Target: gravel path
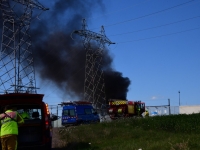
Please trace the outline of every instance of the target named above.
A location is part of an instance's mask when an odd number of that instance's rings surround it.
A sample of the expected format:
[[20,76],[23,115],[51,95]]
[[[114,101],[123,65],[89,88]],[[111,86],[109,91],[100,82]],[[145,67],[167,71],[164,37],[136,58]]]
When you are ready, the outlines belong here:
[[66,143],[61,140],[60,141],[59,134],[59,129],[61,128],[53,128],[52,131],[52,149],[54,150],[58,149],[61,150],[61,148],[65,146]]

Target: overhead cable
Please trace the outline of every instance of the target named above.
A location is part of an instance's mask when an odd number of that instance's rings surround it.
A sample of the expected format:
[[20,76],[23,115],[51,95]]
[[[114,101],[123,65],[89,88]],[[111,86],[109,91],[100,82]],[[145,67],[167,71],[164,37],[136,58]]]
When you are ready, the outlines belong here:
[[191,18],[186,19],[173,22],[161,25],[156,26],[143,29],[131,31],[129,32],[122,33],[111,35],[109,35],[109,37],[112,36],[116,36],[120,35],[129,34],[136,32],[144,31],[157,28],[170,25],[182,22],[194,19],[199,18],[200,16],[196,16]]
[[178,34],[191,31],[200,29],[200,27],[196,28],[190,29],[189,30],[185,30],[177,32],[166,34],[152,37],[140,39],[133,40],[121,42],[117,42],[117,44],[119,44],[133,42],[139,41],[152,39],[161,37],[168,36],[176,34]]
[[150,16],[163,12],[176,8],[187,4],[192,2],[195,0],[192,0],[185,2],[171,7],[158,11],[145,15],[131,19],[116,23],[108,25],[104,25],[104,27],[108,27],[120,24],[132,21],[136,20]]

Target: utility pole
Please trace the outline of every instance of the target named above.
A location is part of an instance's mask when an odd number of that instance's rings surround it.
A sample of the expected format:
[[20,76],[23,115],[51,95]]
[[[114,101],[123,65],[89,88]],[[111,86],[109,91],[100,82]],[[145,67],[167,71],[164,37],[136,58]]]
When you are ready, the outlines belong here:
[[[104,72],[101,65],[103,52],[104,51],[106,42],[108,45],[115,44],[106,37],[103,25],[101,28],[101,33],[96,33],[87,29],[86,21],[87,20],[83,19],[82,30],[75,30],[73,33],[77,34],[82,37],[84,47],[86,51],[86,58],[85,71],[84,90],[84,100],[87,101],[92,102],[95,108],[97,109],[101,109],[105,108],[106,104],[105,86],[104,77]],[[94,49],[95,48],[91,46],[92,41],[93,42],[95,41],[99,47]]]
[[180,90],[178,91],[179,95],[179,107],[180,105]]
[[[58,115],[58,104],[57,106],[57,117]],[[58,120],[56,120],[57,122],[57,128],[58,126]]]
[[[0,55],[0,60],[1,64],[0,69],[1,70],[0,75],[0,90],[4,92],[8,92],[12,91],[15,93],[36,93],[36,87],[35,74],[33,57],[33,53],[31,47],[32,43],[31,42],[31,37],[29,33],[32,16],[33,9],[38,9],[42,11],[49,10],[44,7],[36,0],[0,0],[0,8],[2,15],[3,26],[2,31],[2,37]],[[17,15],[15,9],[19,7],[18,6],[22,7],[23,14],[21,16]],[[24,5],[22,6],[19,5]]]
[[169,115],[171,115],[170,103],[170,99],[168,99],[169,112]]

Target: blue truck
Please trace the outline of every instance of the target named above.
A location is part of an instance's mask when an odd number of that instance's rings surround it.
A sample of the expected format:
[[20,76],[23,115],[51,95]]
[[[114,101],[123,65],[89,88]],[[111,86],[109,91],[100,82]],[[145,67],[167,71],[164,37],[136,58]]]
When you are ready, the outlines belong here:
[[66,126],[75,125],[90,123],[95,123],[100,122],[100,118],[98,114],[94,109],[91,102],[83,101],[72,101],[68,102],[64,102],[60,104],[63,106],[62,111],[62,125],[68,127]]

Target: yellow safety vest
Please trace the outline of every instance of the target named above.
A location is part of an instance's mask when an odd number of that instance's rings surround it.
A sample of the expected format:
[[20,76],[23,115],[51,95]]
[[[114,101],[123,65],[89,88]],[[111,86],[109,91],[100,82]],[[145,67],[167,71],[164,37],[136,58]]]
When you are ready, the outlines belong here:
[[15,111],[9,110],[8,109],[5,113],[1,114],[0,118],[4,117],[3,118],[1,121],[1,137],[6,135],[15,134],[13,135],[18,135],[18,123],[20,124],[24,123],[24,121],[22,117]]

